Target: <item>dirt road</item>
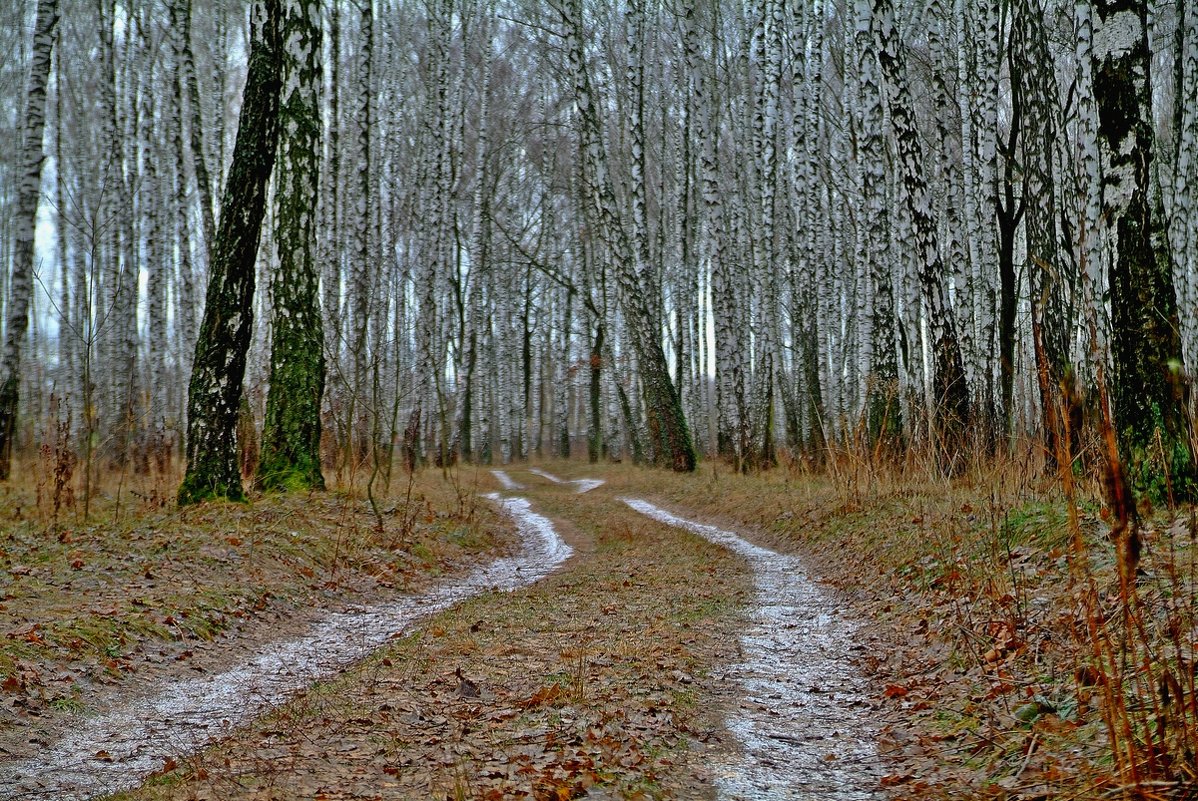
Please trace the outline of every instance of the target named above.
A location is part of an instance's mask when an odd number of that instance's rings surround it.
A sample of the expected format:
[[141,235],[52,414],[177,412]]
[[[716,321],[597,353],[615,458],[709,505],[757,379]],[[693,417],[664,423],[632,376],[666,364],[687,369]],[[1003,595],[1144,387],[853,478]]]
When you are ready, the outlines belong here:
[[583,474],[566,478],[538,469],[492,472],[495,491],[488,496],[518,522],[522,550],[413,596],[330,616],[297,639],[271,645],[242,663],[211,675],[146,688],[21,764],[0,768],[0,798],[88,798],[119,789],[123,799],[575,798],[864,799],[873,797],[880,773],[868,719],[870,701],[854,668],[851,626],[794,557],[775,553],[738,533],[705,524],[638,498],[624,498]]

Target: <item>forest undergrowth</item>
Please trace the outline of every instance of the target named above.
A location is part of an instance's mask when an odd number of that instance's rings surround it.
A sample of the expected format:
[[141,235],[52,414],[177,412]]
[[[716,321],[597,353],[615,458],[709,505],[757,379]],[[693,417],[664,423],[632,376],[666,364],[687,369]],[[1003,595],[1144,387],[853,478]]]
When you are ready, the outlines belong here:
[[[246,734],[191,760],[147,797],[218,797],[235,786],[244,797],[285,797],[290,790],[378,780],[410,794],[423,786],[470,798],[535,780],[541,790],[580,792],[595,783],[623,788],[628,797],[682,797],[704,783],[701,743],[722,738],[715,712],[700,702],[721,693],[711,668],[724,660],[747,576],[708,547],[614,515],[612,498],[635,493],[742,532],[778,551],[800,553],[861,621],[862,657],[881,719],[885,793],[895,799],[1177,799],[1193,797],[1198,720],[1194,649],[1198,603],[1198,553],[1192,508],[1141,508],[1142,555],[1133,582],[1122,583],[1101,481],[1078,468],[1070,502],[1036,446],[1029,443],[999,457],[979,457],[951,480],[916,453],[903,464],[880,464],[854,451],[833,452],[823,465],[785,459],[774,469],[750,476],[707,461],[693,475],[560,459],[544,465],[558,475],[605,479],[602,493],[540,497],[549,515],[575,519],[586,565],[507,599],[486,596],[445,614],[335,683],[315,688]],[[203,643],[263,626],[280,635],[305,624],[304,611],[395,591],[411,591],[511,544],[510,526],[479,495],[495,483],[486,469],[422,470],[369,502],[364,489],[263,497],[175,510],[167,500],[177,476],[104,477],[85,518],[76,498],[55,496],[54,456],[47,452],[26,479],[0,489],[0,514],[12,522],[0,535],[0,747],[12,755],[30,755],[73,715],[93,711],[103,692],[213,658]],[[405,707],[379,697],[379,687],[405,687]],[[638,630],[644,659],[626,652],[628,632]],[[461,696],[462,686],[486,687],[481,701]],[[642,705],[629,729],[629,698]],[[314,747],[324,755],[308,765],[303,756]],[[498,742],[503,760],[487,756]]]
[[751,577],[734,553],[648,519],[597,493],[575,495],[575,489],[540,480],[535,507],[551,516],[576,553],[570,563],[544,580],[512,592],[485,592],[425,621],[359,665],[318,685],[224,742],[180,762],[177,769],[117,798],[126,801],[329,798],[460,799],[685,799],[709,797],[715,778],[709,750],[730,748],[735,739],[721,729],[720,710],[733,699],[714,667],[735,660],[738,607],[751,592]]

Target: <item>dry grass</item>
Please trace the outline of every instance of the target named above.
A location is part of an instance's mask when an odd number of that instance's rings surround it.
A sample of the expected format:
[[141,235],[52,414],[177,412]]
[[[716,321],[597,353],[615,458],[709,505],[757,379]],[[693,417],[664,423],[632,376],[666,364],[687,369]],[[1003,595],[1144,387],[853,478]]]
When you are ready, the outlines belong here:
[[1198,554],[1187,512],[1158,514],[1144,525],[1145,550],[1132,603],[1121,595],[1115,547],[1109,540],[1097,480],[1079,479],[1077,540],[1072,534],[1068,505],[1034,449],[1001,460],[979,459],[955,479],[944,478],[937,470],[901,465],[886,469],[844,453],[819,474],[798,461],[756,477],[737,475],[722,465],[705,464],[692,476],[607,466],[556,466],[562,474],[607,477],[614,491],[651,495],[710,520],[758,529],[779,549],[800,551],[868,624],[865,635],[874,639],[865,663],[888,712],[886,755],[892,762],[885,784],[896,798],[1106,799],[1191,798],[1198,699],[1194,692]]
[[[463,498],[461,480],[447,481],[434,472],[419,476],[407,505],[392,498],[385,504],[382,529],[359,490],[255,498],[248,504],[211,504],[175,510],[126,481],[119,502],[114,482],[95,495],[88,520],[75,508],[50,517],[38,502],[37,486],[7,484],[0,491],[0,518],[13,520],[0,531],[0,688],[0,748],[16,754],[30,748],[28,726],[54,726],[55,712],[72,713],[93,708],[104,687],[214,659],[240,637],[280,636],[302,621],[306,610],[337,605],[364,593],[376,594],[419,587],[437,573],[476,561],[479,552],[505,545],[511,530],[488,509]],[[203,649],[201,643],[223,637],[220,648]],[[174,482],[146,477],[144,483],[174,486]]]
[[[471,600],[337,681],[303,696],[270,718],[131,798],[290,798],[324,787],[330,796],[483,797],[486,790],[526,785],[531,797],[593,781],[653,797],[691,797],[705,781],[693,743],[718,735],[707,670],[728,656],[745,576],[738,562],[693,537],[629,516],[615,496],[644,495],[718,524],[750,530],[775,549],[800,553],[866,622],[867,669],[886,717],[887,790],[894,798],[1095,799],[1190,798],[1198,700],[1194,687],[1198,554],[1189,517],[1159,514],[1143,526],[1145,551],[1132,597],[1121,591],[1114,545],[1108,540],[1097,482],[1083,478],[1076,496],[1080,523],[1074,537],[1067,504],[1034,448],[1000,459],[979,458],[948,480],[926,460],[888,466],[844,452],[819,469],[798,460],[753,477],[707,462],[693,475],[568,461],[544,464],[559,476],[605,478],[608,486],[584,496],[526,477],[540,510],[574,521],[576,544],[586,544],[569,569],[526,591]],[[410,584],[487,544],[501,527],[475,491],[496,488],[487,470],[421,474],[409,505],[386,500],[382,533],[361,493],[282,498],[180,513],[156,511],[146,487],[137,488],[140,509],[109,499],[87,525],[38,518],[32,486],[0,496],[0,506],[25,518],[0,541],[0,627],[0,677],[22,682],[0,709],[15,720],[25,704],[86,706],[85,693],[46,678],[81,662],[114,679],[138,661],[126,656],[165,644],[176,647],[265,613],[252,589],[270,586],[269,609],[354,586],[347,576],[370,577],[359,588]],[[486,690],[481,701],[458,697],[458,668]],[[149,594],[192,578],[182,599]],[[106,625],[112,608],[119,623],[85,638],[65,631]],[[240,574],[248,563],[260,572],[252,582]],[[635,756],[614,746],[623,740],[636,743]]]

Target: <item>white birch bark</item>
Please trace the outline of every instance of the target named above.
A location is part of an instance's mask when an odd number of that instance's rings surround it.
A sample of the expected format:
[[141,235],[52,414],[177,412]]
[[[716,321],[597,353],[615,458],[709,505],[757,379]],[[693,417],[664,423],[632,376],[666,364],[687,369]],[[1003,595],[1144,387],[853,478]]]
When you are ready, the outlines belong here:
[[917,258],[922,297],[927,309],[932,352],[932,387],[936,434],[950,462],[958,456],[959,440],[969,422],[969,396],[956,329],[944,283],[943,264],[937,240],[931,193],[923,173],[924,159],[907,86],[906,66],[901,56],[891,0],[873,0],[875,33],[880,61],[888,92],[891,116],[898,152],[902,187],[906,206],[912,222],[912,237],[907,243]]
[[16,212],[12,279],[10,283],[3,352],[0,356],[0,480],[7,480],[10,473],[18,410],[21,375],[21,354],[29,324],[33,286],[35,235],[38,205],[41,192],[41,176],[45,155],[43,140],[48,81],[59,13],[58,0],[39,0],[33,34],[32,56],[25,94],[25,112],[22,139],[22,167]]
[[[699,23],[694,0],[686,0],[683,13],[684,45],[695,111],[694,120],[695,138],[700,145],[698,179],[703,212],[700,225],[699,244],[710,286],[714,348],[715,440],[717,453],[740,460],[740,444],[735,434],[745,413],[742,395],[737,394],[734,381],[739,351],[739,329],[734,325],[733,302],[733,275],[726,246],[723,199],[718,166],[720,120],[717,113],[719,106],[714,96],[715,86],[707,74],[712,65],[705,63],[699,35]],[[712,59],[718,49],[713,46]]]
[[637,359],[655,459],[670,464],[677,471],[694,470],[695,457],[693,445],[676,389],[670,377],[657,326],[651,311],[654,287],[646,286],[647,266],[640,262],[638,249],[630,242],[617,208],[610,169],[602,146],[604,141],[596,96],[591,85],[583,40],[582,3],[578,0],[570,0],[561,11],[567,31],[567,50],[574,86],[574,99],[579,118],[583,157],[591,190],[591,200],[597,212],[600,234],[611,255],[622,308]]
[[1174,280],[1178,296],[1178,308],[1181,325],[1184,360],[1191,372],[1198,368],[1198,87],[1198,7],[1193,0],[1186,0],[1178,6],[1183,18],[1178,21],[1181,32],[1179,39],[1180,83],[1175,89],[1178,94],[1176,101],[1181,109],[1173,185],[1173,211],[1170,223],[1170,240],[1174,255]]

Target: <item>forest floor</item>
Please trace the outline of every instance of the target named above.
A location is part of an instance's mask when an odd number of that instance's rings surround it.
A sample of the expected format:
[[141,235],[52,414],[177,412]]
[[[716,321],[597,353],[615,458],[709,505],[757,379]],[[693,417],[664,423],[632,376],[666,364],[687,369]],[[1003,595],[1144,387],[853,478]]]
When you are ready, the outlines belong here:
[[[1101,798],[1116,785],[1095,692],[1084,679],[1086,622],[1069,562],[1065,506],[1023,465],[973,473],[957,480],[889,480],[862,468],[815,476],[794,465],[751,478],[708,464],[689,477],[623,466],[554,461],[532,466],[420,473],[410,492],[382,503],[382,528],[364,498],[347,493],[319,493],[171,511],[103,505],[88,524],[47,520],[19,490],[0,497],[0,514],[20,520],[0,535],[0,797],[68,797],[46,776],[44,793],[3,773],[5,760],[28,767],[87,719],[128,698],[247,662],[267,644],[300,637],[330,613],[388,599],[427,595],[486,564],[519,552],[526,530],[487,493],[526,498],[574,553],[548,577],[502,592],[482,592],[422,616],[365,658],[337,669],[246,726],[232,727],[215,710],[211,745],[185,750],[165,738],[152,749],[160,767],[121,799],[462,798]],[[1180,598],[1177,576],[1195,565],[1185,526],[1163,520],[1147,531],[1145,599]],[[809,688],[763,684],[751,665],[770,621],[801,653],[765,652]],[[1113,557],[1096,518],[1083,526],[1091,555],[1087,574],[1105,603],[1113,598]],[[774,581],[792,575],[816,588],[771,610],[762,593],[785,593]],[[637,512],[624,498],[645,499],[699,526],[671,525]],[[84,756],[100,771],[122,758],[99,747]],[[791,763],[814,774],[803,788],[786,774]],[[810,626],[785,623],[816,602]],[[766,767],[746,780],[745,755]],[[783,568],[767,581],[761,568],[775,558]],[[836,637],[802,641],[820,628],[838,630]],[[797,665],[809,663],[826,675],[810,680]],[[818,788],[831,780],[846,787],[838,797]]]

